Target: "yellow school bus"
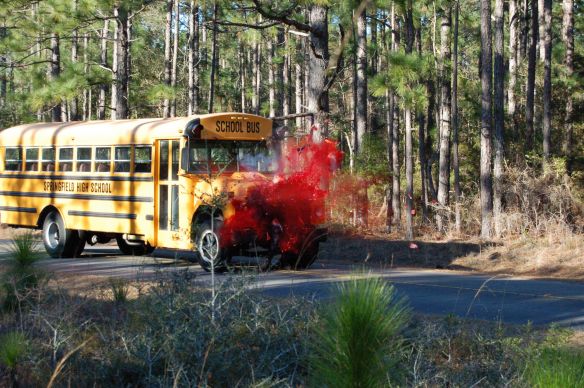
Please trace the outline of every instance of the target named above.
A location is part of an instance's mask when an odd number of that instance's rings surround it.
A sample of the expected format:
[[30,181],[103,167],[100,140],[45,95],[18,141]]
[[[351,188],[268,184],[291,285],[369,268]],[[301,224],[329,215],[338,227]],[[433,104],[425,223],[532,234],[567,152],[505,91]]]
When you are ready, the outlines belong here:
[[200,264],[206,269],[224,267],[225,256],[219,245],[217,229],[229,210],[223,195],[231,198],[244,192],[245,185],[253,184],[254,179],[265,179],[274,169],[269,143],[273,133],[273,122],[267,118],[241,113],[222,113],[178,118],[26,124],[0,131],[0,223],[11,226],[41,229],[44,246],[51,257],[78,257],[87,244],[103,243],[115,238],[122,253],[139,255],[151,253],[155,247],[198,251]]

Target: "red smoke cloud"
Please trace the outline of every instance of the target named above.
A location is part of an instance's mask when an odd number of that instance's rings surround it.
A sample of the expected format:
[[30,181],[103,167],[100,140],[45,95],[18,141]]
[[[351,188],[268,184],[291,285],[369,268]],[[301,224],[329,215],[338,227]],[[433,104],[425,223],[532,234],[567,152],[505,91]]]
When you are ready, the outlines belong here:
[[343,153],[337,149],[337,143],[327,139],[320,143],[313,143],[308,136],[299,144],[282,142],[282,155],[278,164],[278,171],[271,181],[259,182],[249,188],[245,197],[233,199],[231,203],[235,210],[234,215],[225,220],[221,233],[222,246],[231,245],[251,235],[255,235],[259,245],[271,245],[272,249],[278,249],[282,252],[299,252],[305,240],[317,224],[323,224],[326,219],[325,201],[329,191],[329,183],[333,173],[341,165]]

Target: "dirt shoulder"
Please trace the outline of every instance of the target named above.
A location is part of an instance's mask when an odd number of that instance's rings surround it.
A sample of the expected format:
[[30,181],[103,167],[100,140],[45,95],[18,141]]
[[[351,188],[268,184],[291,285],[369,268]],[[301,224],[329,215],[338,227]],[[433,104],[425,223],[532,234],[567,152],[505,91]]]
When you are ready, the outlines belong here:
[[487,242],[474,238],[462,240],[440,240],[422,239],[411,242],[399,240],[398,236],[370,235],[332,235],[321,247],[320,256],[324,259],[367,264],[379,264],[389,267],[410,267],[440,269],[462,270],[492,274],[502,274],[535,278],[580,281],[584,281],[584,236],[578,235],[539,238],[521,237],[514,239]]

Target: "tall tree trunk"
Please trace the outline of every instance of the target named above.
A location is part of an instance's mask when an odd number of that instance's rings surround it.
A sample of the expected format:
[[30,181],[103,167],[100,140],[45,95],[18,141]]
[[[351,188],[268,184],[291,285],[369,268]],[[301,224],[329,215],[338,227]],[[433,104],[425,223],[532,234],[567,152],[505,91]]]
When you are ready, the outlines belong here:
[[572,168],[573,150],[573,103],[572,80],[574,69],[574,18],[573,14],[574,8],[574,0],[563,0],[563,5],[562,41],[565,43],[565,60],[566,74],[569,84],[567,91],[566,108],[565,106],[564,121],[565,133],[563,145],[563,153],[567,159],[567,165],[568,173],[571,173]]
[[[278,50],[284,53],[278,73],[278,87],[280,91],[279,96],[279,108],[282,115],[286,116],[290,114],[291,96],[290,79],[291,75],[290,68],[291,65],[290,60],[289,45],[283,28],[278,28]],[[288,121],[284,121],[284,125],[288,125]]]
[[[72,32],[71,45],[71,60],[74,64],[78,62],[79,36],[78,30],[74,28]],[[80,117],[79,116],[79,101],[77,95],[71,100],[70,121],[79,121]]]
[[[392,201],[394,221],[396,228],[401,228],[401,204],[400,171],[399,144],[400,136],[398,123],[395,122],[396,110],[396,99],[395,95],[392,95],[390,101],[390,112],[392,119],[392,165],[393,169],[392,178]],[[392,51],[397,51],[399,44],[398,29],[392,27],[396,25],[395,5],[392,5],[391,15],[392,37]]]
[[[109,67],[108,66],[108,57],[107,46],[109,31],[109,20],[106,19],[104,22],[104,26],[101,33],[100,40],[100,65],[105,68]],[[105,120],[106,116],[106,95],[108,88],[108,84],[102,83],[99,87],[98,105],[97,114],[97,120]]]
[[[296,45],[296,51],[295,72],[295,113],[300,114],[303,110],[302,106],[303,94],[303,86],[302,68],[301,61],[298,60],[298,58],[303,52],[303,45],[301,40]],[[299,117],[296,120],[296,128],[299,129],[303,127],[303,119]]]
[[110,108],[110,119],[115,120],[116,118],[116,109],[118,97],[117,78],[118,67],[119,33],[119,28],[118,24],[114,19],[113,47],[112,50],[112,74],[111,97],[110,95],[111,100],[109,110]]
[[545,60],[545,48],[544,50],[545,42],[545,14],[544,10],[545,6],[545,0],[538,0],[538,8],[539,12],[538,17],[539,30],[538,35],[539,40],[538,41],[538,47],[539,61],[543,64]]
[[245,114],[246,110],[246,73],[245,52],[243,43],[240,39],[238,42],[240,49],[238,52],[239,60],[240,69],[239,67],[240,87],[240,111]]
[[502,231],[502,219],[503,205],[502,201],[504,152],[504,82],[505,74],[504,51],[504,0],[496,0],[494,14],[494,120],[495,129],[494,134],[494,149],[495,153],[494,158],[494,192],[493,203],[495,234],[498,238]]
[[[83,90],[83,104],[82,111],[83,109],[82,119],[83,121],[91,119],[91,88],[87,88]],[[88,58],[89,38],[89,34],[85,32],[83,42],[83,52],[84,72],[84,76],[88,78],[89,68]]]
[[[392,103],[393,96],[388,89],[385,94],[385,108],[386,112],[387,134],[387,150],[388,172],[393,175],[393,127],[394,123],[393,116],[393,101]],[[392,203],[393,199],[393,191],[392,182],[388,182],[386,193],[387,210],[386,211],[386,230],[390,234],[394,211]]]
[[208,113],[213,113],[214,109],[215,83],[215,74],[217,70],[218,61],[218,57],[217,53],[218,49],[217,40],[218,31],[217,26],[218,4],[215,1],[213,8],[213,36],[212,43],[211,64],[210,77],[209,94],[208,109]]
[[273,39],[271,36],[268,36],[267,43],[266,47],[268,56],[268,92],[269,114],[270,117],[276,117],[276,103],[275,80],[274,57],[275,53]]
[[552,114],[551,105],[552,103],[551,98],[552,86],[551,82],[552,38],[552,31],[551,27],[552,21],[552,0],[544,0],[543,20],[544,22],[544,44],[543,48],[544,52],[544,71],[543,94],[543,152],[544,160],[547,164],[551,156],[551,135],[552,129],[551,124]]
[[508,115],[512,118],[513,124],[513,133],[516,138],[519,128],[519,120],[516,107],[517,105],[515,92],[517,81],[517,72],[519,48],[519,30],[521,18],[518,5],[518,0],[509,0],[509,80],[507,100],[508,102]]
[[[4,107],[6,103],[7,93],[7,84],[8,80],[7,75],[7,67],[8,61],[6,56],[0,56],[0,107]],[[7,28],[4,26],[0,26],[0,41],[6,38],[7,32]],[[33,13],[33,19],[34,17],[34,11]]]
[[[172,70],[172,16],[174,0],[166,0],[166,21],[165,28],[164,73],[164,84],[169,87],[171,86]],[[167,118],[171,116],[171,101],[168,97],[163,100],[163,117]]]
[[[173,91],[175,91],[177,82],[178,53],[179,42],[180,12],[180,1],[176,0],[174,6],[174,22],[173,45],[172,55],[171,76],[171,80],[170,85]],[[177,101],[176,97],[173,97],[170,107],[170,117],[176,117]]]
[[491,231],[493,207],[492,192],[491,157],[492,157],[491,144],[492,84],[492,48],[491,41],[492,37],[491,30],[491,7],[490,0],[480,0],[481,28],[481,61],[482,65],[481,70],[482,99],[481,120],[481,147],[480,170],[481,214],[481,237],[486,239],[491,237]]
[[129,22],[128,15],[128,10],[123,6],[114,6],[114,14],[117,24],[117,40],[116,44],[117,48],[117,67],[115,73],[116,78],[114,86],[116,90],[115,119],[128,119],[128,85],[129,81],[128,66],[129,45],[128,32],[128,26]]
[[254,75],[253,82],[253,86],[252,105],[253,111],[256,115],[259,114],[260,106],[261,79],[261,69],[260,65],[261,59],[261,43],[258,39],[255,43],[253,59],[253,68],[252,75]]
[[[438,195],[438,201],[442,208],[449,205],[450,176],[451,107],[451,70],[450,66],[451,56],[451,43],[450,39],[451,29],[451,9],[448,5],[444,10],[441,18],[440,49],[440,78],[441,82],[440,115],[440,133]],[[437,226],[440,231],[446,229],[444,224],[448,215],[447,211],[442,209],[436,214]]]
[[528,66],[526,92],[526,123],[525,146],[525,151],[528,152],[532,149],[533,145],[534,131],[534,111],[535,95],[536,57],[537,39],[538,27],[538,11],[537,0],[532,0],[531,5],[531,16],[530,43],[528,55]]
[[406,134],[405,143],[405,150],[406,184],[406,223],[405,238],[408,240],[412,240],[414,236],[413,227],[413,208],[414,210],[413,201],[413,156],[412,135],[411,112],[407,105],[404,109],[405,121],[405,130]]
[[355,83],[356,88],[355,101],[355,133],[354,152],[357,154],[361,153],[363,144],[364,137],[367,131],[367,106],[368,102],[367,83],[367,40],[366,31],[367,25],[365,8],[363,7],[361,14],[356,16],[357,21],[356,32],[356,76]]
[[437,199],[437,191],[434,184],[432,170],[435,157],[433,154],[433,147],[431,134],[432,130],[436,129],[436,116],[435,111],[436,93],[434,81],[431,77],[427,82],[426,87],[428,99],[427,114],[427,123],[425,144],[425,148],[430,155],[429,159],[426,163],[426,172],[425,176],[427,180],[426,186],[429,193],[432,197],[432,201]]
[[518,59],[518,63],[520,63],[522,58],[526,58],[528,56],[529,34],[530,27],[529,10],[529,0],[519,0],[520,2],[521,13],[520,17],[521,23],[520,32],[521,30],[519,52]]
[[455,214],[455,226],[457,233],[461,233],[462,225],[460,203],[461,194],[460,181],[459,158],[459,130],[458,107],[458,62],[459,8],[459,1],[455,1],[454,20],[452,68],[452,107],[451,111],[452,117],[451,123],[452,123],[453,138],[452,147],[453,155],[452,159],[454,178]]
[[310,45],[309,56],[309,74],[310,80],[307,91],[307,100],[308,110],[316,113],[314,121],[320,125],[320,130],[314,131],[312,134],[313,139],[318,142],[328,135],[328,128],[326,122],[329,111],[329,101],[328,92],[325,88],[327,76],[326,71],[329,60],[328,33],[328,8],[320,5],[312,5],[309,11],[309,22],[311,29],[309,36]]
[[199,68],[199,27],[198,29],[199,8],[196,0],[191,0],[190,5],[189,31],[188,50],[188,115],[192,115],[198,112],[199,108],[199,92],[198,88]]
[[[61,72],[60,55],[60,48],[59,35],[56,33],[51,33],[51,54],[50,71],[51,81],[54,82],[59,78]],[[51,112],[52,122],[62,122],[62,117],[61,100],[52,107]]]

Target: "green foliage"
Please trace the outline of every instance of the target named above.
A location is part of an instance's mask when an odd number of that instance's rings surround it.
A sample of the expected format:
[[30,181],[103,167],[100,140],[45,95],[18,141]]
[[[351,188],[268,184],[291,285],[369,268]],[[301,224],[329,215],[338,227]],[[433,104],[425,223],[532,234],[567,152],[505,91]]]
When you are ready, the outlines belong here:
[[525,375],[525,379],[530,386],[540,388],[545,388],[584,387],[584,352],[573,349],[558,347],[556,348],[545,348],[538,352],[536,356],[528,360]]
[[0,363],[8,369],[14,369],[27,351],[28,342],[24,334],[17,332],[8,332],[0,337]]
[[314,386],[341,387],[378,387],[396,383],[397,372],[393,370],[400,359],[401,342],[400,333],[409,319],[409,313],[404,300],[397,297],[395,289],[380,278],[359,279],[356,277],[339,287],[339,292],[335,303],[324,311],[316,334],[311,361],[311,381]]
[[128,300],[129,290],[130,292],[128,281],[122,278],[110,278],[109,283],[111,290],[113,299],[116,304],[125,304]]
[[10,253],[13,259],[13,265],[14,269],[27,269],[33,265],[40,258],[38,237],[31,231],[27,231],[17,235],[11,241]]
[[356,155],[355,162],[356,171],[366,178],[368,179],[386,181],[389,177],[389,171],[388,167],[386,146],[383,140],[379,136],[371,134],[366,134],[363,140],[362,151]]

